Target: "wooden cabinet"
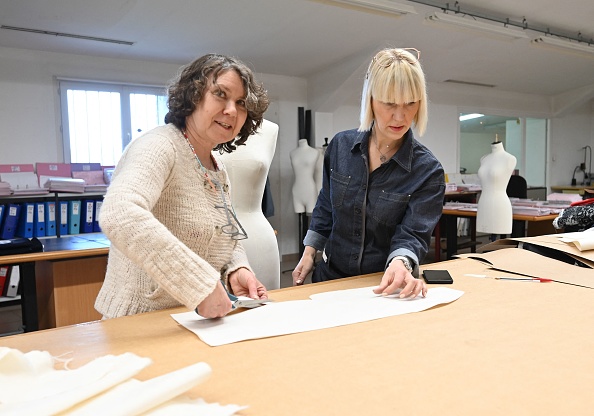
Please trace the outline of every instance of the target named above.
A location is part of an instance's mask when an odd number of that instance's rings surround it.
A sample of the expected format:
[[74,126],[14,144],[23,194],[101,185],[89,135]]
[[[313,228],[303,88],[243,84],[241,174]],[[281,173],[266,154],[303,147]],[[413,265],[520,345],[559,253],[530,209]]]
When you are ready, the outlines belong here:
[[107,255],[93,257],[48,261],[37,261],[36,266],[36,282],[39,329],[52,328],[98,320],[103,317],[94,309],[94,303],[104,279],[107,263]]

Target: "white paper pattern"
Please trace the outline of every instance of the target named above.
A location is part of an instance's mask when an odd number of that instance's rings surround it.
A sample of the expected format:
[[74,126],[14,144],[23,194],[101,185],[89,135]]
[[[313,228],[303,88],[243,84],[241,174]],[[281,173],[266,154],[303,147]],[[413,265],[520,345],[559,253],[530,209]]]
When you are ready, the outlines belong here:
[[386,297],[374,294],[371,287],[328,292],[312,295],[310,300],[301,300],[269,303],[260,307],[217,319],[205,319],[192,312],[172,314],[173,319],[195,334],[211,347],[247,340],[329,328],[425,310],[437,305],[451,302],[459,298],[465,292],[443,287],[429,288],[426,298],[420,297],[412,299],[401,299],[394,295]]

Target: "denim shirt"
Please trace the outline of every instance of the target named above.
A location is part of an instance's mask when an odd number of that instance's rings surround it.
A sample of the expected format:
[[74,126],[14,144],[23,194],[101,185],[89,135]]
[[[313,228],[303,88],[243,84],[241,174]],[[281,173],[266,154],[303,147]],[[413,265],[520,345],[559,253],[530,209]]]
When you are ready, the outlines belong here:
[[399,255],[409,256],[417,266],[427,253],[432,233],[441,216],[445,189],[444,171],[441,165],[429,150],[414,138],[411,129],[405,134],[402,145],[393,157],[369,174],[368,146],[371,131],[348,130],[337,134],[326,148],[324,159],[323,183],[303,244],[324,251],[327,265],[334,275],[343,277],[384,271],[393,257]]

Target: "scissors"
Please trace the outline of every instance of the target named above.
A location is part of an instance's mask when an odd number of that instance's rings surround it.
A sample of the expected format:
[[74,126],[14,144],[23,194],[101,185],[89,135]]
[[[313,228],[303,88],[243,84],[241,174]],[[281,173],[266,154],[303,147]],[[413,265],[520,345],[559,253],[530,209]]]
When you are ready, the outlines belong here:
[[226,291],[228,296],[232,303],[232,309],[245,308],[253,308],[261,306],[272,301],[273,300],[267,299],[240,299],[236,296],[230,293],[225,286],[224,282],[221,279],[221,282]]

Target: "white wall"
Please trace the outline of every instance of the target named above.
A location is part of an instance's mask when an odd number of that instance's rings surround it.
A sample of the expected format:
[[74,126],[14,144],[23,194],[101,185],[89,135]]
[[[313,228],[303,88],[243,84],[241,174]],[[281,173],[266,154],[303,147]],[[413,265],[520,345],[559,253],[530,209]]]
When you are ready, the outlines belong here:
[[504,144],[506,151],[515,156],[517,159],[515,169],[519,171],[525,177],[525,170],[524,161],[525,157],[523,135],[523,127],[515,120],[506,120],[506,140]]
[[[594,114],[590,105],[588,108],[583,108],[567,116],[552,119],[550,123],[549,166],[547,181],[548,186],[555,185],[569,185],[573,174],[574,168],[582,162],[584,158],[584,150],[581,148],[587,145],[592,146],[593,140],[593,126]],[[582,178],[576,175],[579,184]]]
[[417,137],[418,140],[430,149],[435,156],[441,163],[446,173],[459,171],[459,124],[458,120],[459,116],[459,111],[457,107],[452,105],[436,103],[430,95],[428,112],[429,118],[427,129],[423,137]]
[[536,186],[543,186],[546,182],[546,172],[541,161],[545,160],[547,153],[547,121],[543,119],[526,119],[526,154],[524,175],[528,184]]
[[156,63],[148,64],[136,61],[93,57],[4,48],[0,48],[0,132],[0,163],[62,162],[63,158],[60,127],[60,112],[56,76],[63,77],[157,85],[165,85],[175,74],[179,67],[175,65]]
[[[164,86],[175,76],[180,67],[176,65],[43,52],[16,49],[0,48],[0,157],[0,163],[63,162],[59,95],[56,77],[123,82]],[[288,154],[296,146],[298,130],[297,123],[297,107],[307,107],[307,88],[305,79],[263,74],[257,74],[257,79],[263,82],[273,102],[266,117],[280,125],[276,154],[269,172],[275,205],[275,217],[269,219],[278,233],[280,254],[298,252],[298,217],[293,211],[290,191],[293,177]]]
[[[461,157],[461,162],[460,167],[463,167],[467,169],[466,174],[476,174],[480,166],[480,159],[491,152],[491,145],[494,140],[492,134],[476,133],[462,133],[460,139],[460,148],[464,148],[464,158]],[[498,138],[503,142],[504,148],[508,149],[505,138]]]
[[[164,86],[176,73],[180,66],[168,64],[50,53],[15,49],[0,48],[0,163],[25,163],[63,161],[60,127],[60,113],[56,77],[126,82]],[[308,96],[308,79],[262,74],[256,77],[265,84],[273,103],[266,117],[280,125],[279,136],[275,158],[270,172],[276,215],[270,220],[278,234],[281,255],[298,253],[298,216],[293,211],[291,192],[293,176],[288,153],[298,144],[297,107],[312,109],[312,114],[319,110],[310,106],[312,102],[323,101],[324,127],[320,133],[332,137],[337,131],[359,127],[359,101],[361,85],[356,82],[345,83],[340,86],[344,104],[332,107],[327,101]],[[430,148],[443,165],[446,172],[457,172],[459,168],[458,144],[459,138],[458,114],[469,109],[486,113],[514,116],[551,118],[551,98],[498,91],[476,87],[429,84],[429,123],[425,136],[418,139]],[[548,179],[549,186],[569,184],[574,167],[583,160],[583,145],[594,145],[593,107],[589,105],[569,115],[551,119]],[[317,147],[323,143],[323,137],[315,137]],[[314,94],[315,88],[309,88],[309,95]]]

